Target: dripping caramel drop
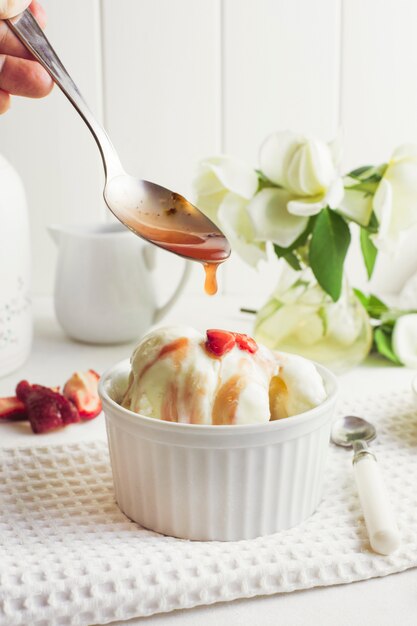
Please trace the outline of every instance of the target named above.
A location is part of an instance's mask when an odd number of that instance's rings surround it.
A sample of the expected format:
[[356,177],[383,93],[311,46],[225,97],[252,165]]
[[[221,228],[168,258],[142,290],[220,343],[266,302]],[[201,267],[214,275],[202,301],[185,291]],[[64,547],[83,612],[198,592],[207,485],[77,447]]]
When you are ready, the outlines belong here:
[[213,295],[217,293],[218,288],[217,279],[217,270],[220,263],[205,263],[203,265],[205,272],[205,282],[204,287],[205,293],[209,295]]

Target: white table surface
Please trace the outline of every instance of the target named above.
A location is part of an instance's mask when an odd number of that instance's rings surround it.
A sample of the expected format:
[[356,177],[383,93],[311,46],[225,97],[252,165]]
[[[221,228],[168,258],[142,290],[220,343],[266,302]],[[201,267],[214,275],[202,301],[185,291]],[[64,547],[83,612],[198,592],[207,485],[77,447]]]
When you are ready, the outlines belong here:
[[[295,626],[308,624],[322,626],[415,626],[417,622],[417,568],[402,573],[347,585],[328,587],[220,604],[123,622],[130,625],[157,626],[204,626],[267,626],[271,625]],[[30,358],[20,370],[0,380],[0,396],[12,395],[17,382],[23,378],[49,386],[62,385],[73,371],[92,368],[101,373],[118,361],[130,356],[134,344],[111,346],[94,346],[75,342],[67,339],[55,320],[51,300],[46,298],[37,300],[34,305],[35,331],[33,348]],[[192,325],[202,330],[208,327],[220,327],[250,332],[251,317],[239,314],[239,301],[232,298],[209,298],[202,297],[184,298],[165,319],[163,323],[179,323]],[[105,438],[104,418],[100,416],[91,422],[76,425],[45,435],[33,435],[27,423],[21,422],[0,424],[0,447],[46,445]],[[376,359],[369,359],[367,363],[345,374],[340,377],[341,395],[347,395],[376,392],[380,389],[408,388],[415,372],[404,368],[390,366]]]

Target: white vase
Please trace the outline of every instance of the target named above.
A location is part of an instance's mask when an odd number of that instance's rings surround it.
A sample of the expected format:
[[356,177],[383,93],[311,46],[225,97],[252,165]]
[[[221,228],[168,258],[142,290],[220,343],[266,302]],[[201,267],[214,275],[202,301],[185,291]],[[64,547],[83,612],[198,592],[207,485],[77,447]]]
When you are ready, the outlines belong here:
[[268,301],[258,312],[255,324],[254,335],[257,340],[272,349],[296,353],[326,366],[337,373],[341,373],[357,365],[368,355],[372,342],[372,331],[368,315],[350,287],[346,279],[343,280],[342,294],[336,303],[320,288],[309,267],[298,273],[287,266],[284,266],[276,289]]
[[32,321],[30,295],[30,246],[29,225],[26,200],[24,189],[21,179],[4,157],[0,156],[0,377],[8,374],[22,365],[30,352],[32,337]]

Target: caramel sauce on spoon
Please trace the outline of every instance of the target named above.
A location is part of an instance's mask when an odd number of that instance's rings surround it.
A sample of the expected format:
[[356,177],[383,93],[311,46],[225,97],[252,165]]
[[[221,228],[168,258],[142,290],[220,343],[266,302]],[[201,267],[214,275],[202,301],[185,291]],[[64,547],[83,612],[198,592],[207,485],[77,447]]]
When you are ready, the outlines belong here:
[[105,198],[109,207],[119,220],[137,235],[166,250],[182,257],[202,263],[206,272],[205,291],[212,296],[217,290],[216,273],[218,266],[230,256],[230,245],[225,236],[211,220],[182,196],[156,184],[124,175],[113,179],[107,184]]

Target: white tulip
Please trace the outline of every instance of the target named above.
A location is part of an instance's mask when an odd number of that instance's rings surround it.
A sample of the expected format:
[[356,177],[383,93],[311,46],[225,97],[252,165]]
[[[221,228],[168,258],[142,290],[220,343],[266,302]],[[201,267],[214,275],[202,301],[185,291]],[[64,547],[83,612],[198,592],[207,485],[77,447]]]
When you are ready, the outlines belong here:
[[392,337],[392,346],[395,353],[399,360],[406,366],[417,370],[417,314],[406,314],[398,319],[395,324]]
[[417,221],[417,146],[408,144],[396,149],[379,184],[373,200],[373,207],[379,223],[379,230],[374,240],[377,247],[388,252],[393,252],[398,245],[401,235]]
[[287,248],[300,236],[307,226],[308,217],[301,217],[291,214],[287,208],[288,204],[292,197],[290,193],[284,189],[272,188],[265,188],[256,194],[252,200],[248,204],[247,210],[253,225],[254,236],[257,241],[270,241],[282,247]]
[[256,267],[261,259],[266,259],[266,246],[264,242],[259,242],[255,240],[255,233],[252,222],[247,211],[248,201],[234,193],[229,192],[224,197],[219,207],[217,215],[217,223],[228,239],[233,250],[237,252],[241,257],[245,261],[252,266]]
[[253,197],[257,190],[259,182],[258,177],[255,171],[245,163],[233,158],[225,156],[203,159],[199,164],[196,175],[193,181],[193,197],[195,205],[208,215],[212,220],[216,222],[217,211],[224,197],[231,191],[238,196],[247,200]]
[[327,205],[336,208],[343,196],[343,185],[339,176],[335,153],[333,146],[312,138],[305,137],[291,132],[285,131],[270,135],[261,146],[260,153],[260,167],[262,172],[274,183],[286,189],[294,197],[287,209],[297,215],[314,215]]

